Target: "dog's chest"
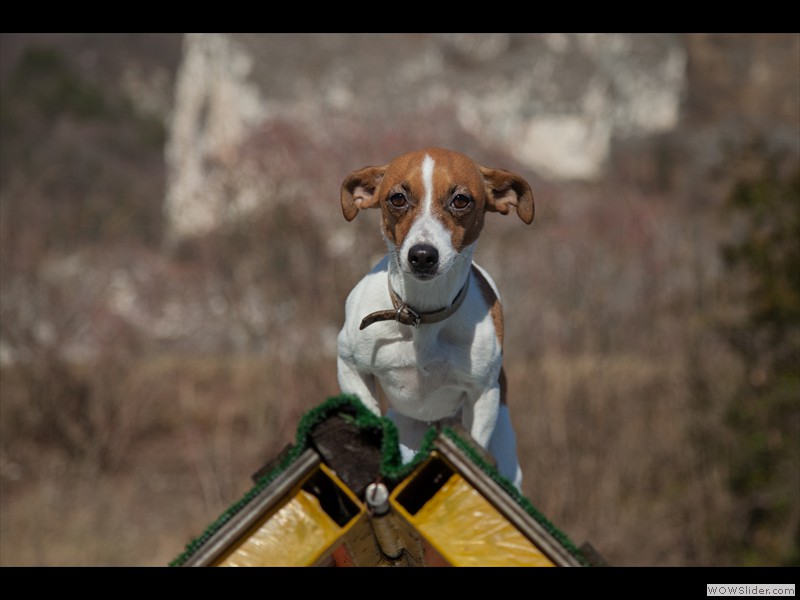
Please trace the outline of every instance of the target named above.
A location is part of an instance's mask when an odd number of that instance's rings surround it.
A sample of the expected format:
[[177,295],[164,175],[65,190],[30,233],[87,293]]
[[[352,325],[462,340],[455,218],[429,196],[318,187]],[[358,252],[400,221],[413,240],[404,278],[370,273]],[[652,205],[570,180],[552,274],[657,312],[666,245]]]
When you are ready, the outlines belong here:
[[471,359],[469,345],[438,328],[431,331],[418,330],[414,331],[406,327],[392,342],[375,344],[373,369],[392,406],[411,416],[425,420],[435,420],[450,416],[457,412],[466,394],[472,393],[476,384],[476,378]]

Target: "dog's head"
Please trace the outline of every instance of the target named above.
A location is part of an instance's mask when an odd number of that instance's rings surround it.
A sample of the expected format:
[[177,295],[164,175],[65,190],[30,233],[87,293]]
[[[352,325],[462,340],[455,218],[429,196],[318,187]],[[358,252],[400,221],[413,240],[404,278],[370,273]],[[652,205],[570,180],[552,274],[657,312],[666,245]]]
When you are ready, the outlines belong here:
[[431,148],[402,155],[383,166],[365,167],[348,175],[341,188],[341,203],[344,216],[348,221],[354,220],[360,209],[381,207],[383,232],[388,244],[396,252],[402,270],[422,280],[432,279],[447,271],[461,252],[475,243],[482,229],[486,211],[509,214],[513,207],[525,223],[530,224],[534,217],[534,198],[529,184],[518,174],[500,169],[491,169],[479,165],[463,154],[438,148]]

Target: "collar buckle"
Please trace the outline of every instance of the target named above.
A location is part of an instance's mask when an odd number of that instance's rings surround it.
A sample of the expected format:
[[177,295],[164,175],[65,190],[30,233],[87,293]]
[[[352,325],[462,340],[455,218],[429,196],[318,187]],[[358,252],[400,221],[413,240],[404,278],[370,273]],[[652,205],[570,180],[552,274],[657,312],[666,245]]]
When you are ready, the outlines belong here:
[[407,305],[403,304],[398,307],[396,313],[396,321],[403,324],[411,325],[416,328],[418,328],[421,322],[421,315]]

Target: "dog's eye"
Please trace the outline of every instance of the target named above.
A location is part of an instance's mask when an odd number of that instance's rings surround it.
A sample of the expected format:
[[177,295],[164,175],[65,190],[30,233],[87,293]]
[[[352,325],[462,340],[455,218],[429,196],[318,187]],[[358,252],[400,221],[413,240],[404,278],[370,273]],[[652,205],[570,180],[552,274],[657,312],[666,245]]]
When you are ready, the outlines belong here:
[[407,202],[406,198],[404,194],[398,192],[393,194],[389,197],[389,201],[393,207],[398,208],[402,208],[406,206]]
[[472,202],[471,198],[464,194],[457,194],[450,202],[451,207],[457,210],[463,210],[469,207]]

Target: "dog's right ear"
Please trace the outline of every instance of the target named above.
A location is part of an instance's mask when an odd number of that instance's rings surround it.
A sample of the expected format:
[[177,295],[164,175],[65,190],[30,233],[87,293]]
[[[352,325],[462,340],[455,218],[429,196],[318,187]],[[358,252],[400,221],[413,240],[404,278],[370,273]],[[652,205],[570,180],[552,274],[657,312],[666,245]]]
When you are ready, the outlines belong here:
[[344,217],[348,221],[352,221],[360,209],[379,207],[379,196],[376,191],[386,171],[386,166],[366,167],[350,174],[344,181],[341,188],[341,204]]

